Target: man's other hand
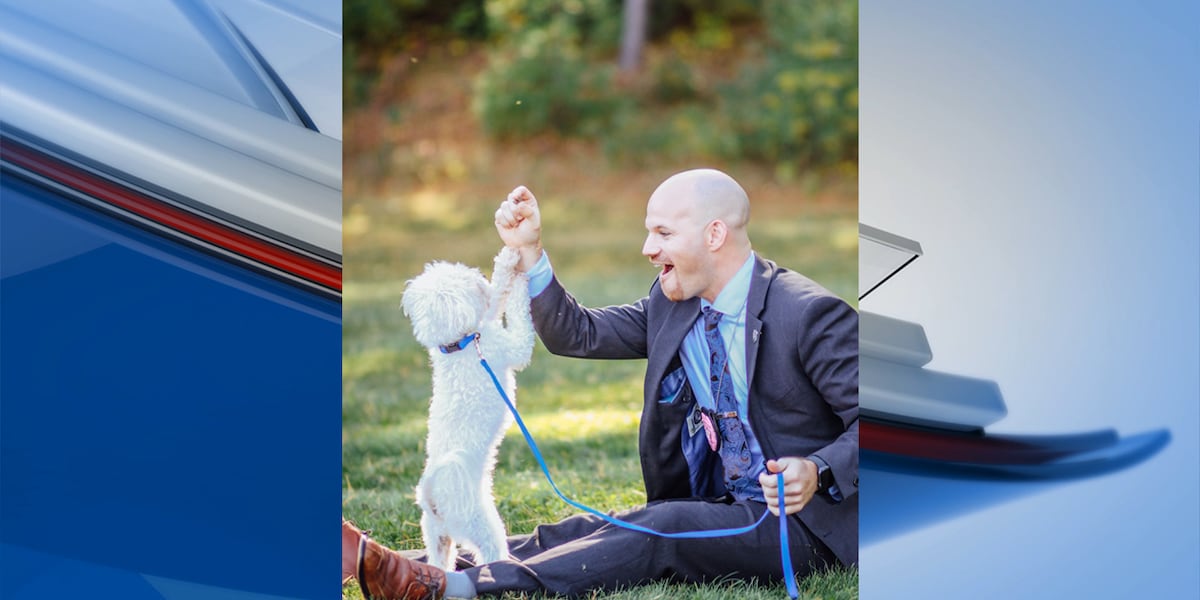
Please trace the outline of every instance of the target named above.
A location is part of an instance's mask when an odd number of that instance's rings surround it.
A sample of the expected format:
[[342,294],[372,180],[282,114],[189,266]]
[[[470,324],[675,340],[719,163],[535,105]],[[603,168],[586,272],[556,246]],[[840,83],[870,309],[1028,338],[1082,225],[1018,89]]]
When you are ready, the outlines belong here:
[[800,511],[812,498],[818,487],[818,469],[816,463],[806,458],[796,457],[785,457],[775,460],[768,460],[766,465],[767,469],[759,478],[769,510],[775,515],[779,515],[779,501],[780,493],[776,473],[782,472],[784,476],[784,487],[783,491],[786,513],[790,515]]

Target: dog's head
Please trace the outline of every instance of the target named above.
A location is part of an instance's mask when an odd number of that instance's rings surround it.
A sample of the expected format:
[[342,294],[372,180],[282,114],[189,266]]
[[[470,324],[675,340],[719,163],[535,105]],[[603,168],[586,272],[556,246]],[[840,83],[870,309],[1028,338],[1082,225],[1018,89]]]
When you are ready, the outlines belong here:
[[427,264],[422,274],[407,283],[402,300],[403,311],[411,319],[415,338],[424,346],[430,348],[457,342],[468,334],[476,331],[487,307],[489,291],[489,283],[479,270],[461,264],[437,261]]

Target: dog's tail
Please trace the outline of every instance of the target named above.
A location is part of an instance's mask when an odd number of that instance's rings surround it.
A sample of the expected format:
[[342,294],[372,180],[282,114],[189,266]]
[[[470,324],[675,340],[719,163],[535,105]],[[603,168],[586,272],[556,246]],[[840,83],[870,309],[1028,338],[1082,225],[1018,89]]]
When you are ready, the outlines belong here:
[[445,456],[430,459],[416,489],[417,504],[425,511],[438,516],[445,516],[473,503],[479,491],[481,476],[478,471],[467,468],[471,461],[464,451],[455,451]]

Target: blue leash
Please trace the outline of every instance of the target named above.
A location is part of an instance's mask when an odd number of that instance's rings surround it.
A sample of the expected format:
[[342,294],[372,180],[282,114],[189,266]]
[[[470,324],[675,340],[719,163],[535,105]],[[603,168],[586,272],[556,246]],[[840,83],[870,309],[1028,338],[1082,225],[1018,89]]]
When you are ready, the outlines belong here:
[[[480,362],[492,380],[501,397],[513,416],[534,456],[547,480],[558,497],[571,506],[584,512],[598,517],[607,522],[619,527],[665,538],[682,539],[712,538],[739,535],[751,531],[764,522],[771,511],[765,511],[758,521],[746,527],[698,531],[672,532],[662,532],[618,519],[567,497],[558,487],[551,476],[546,462],[537,444],[488,363],[477,346]],[[781,554],[781,560],[787,591],[792,600],[798,599],[798,592],[790,559],[790,551],[787,533],[787,520],[783,494],[784,482],[782,473],[776,473],[777,480],[780,491],[779,507]],[[468,336],[459,343],[447,346],[458,346],[457,350],[461,350],[473,340],[477,340],[477,336]],[[442,353],[450,353],[456,351],[445,347]]]
[[776,474],[779,493],[779,505],[781,556],[781,562],[787,591],[791,600],[797,600],[798,592],[794,573],[790,559],[790,551],[787,532],[787,516],[785,511],[784,492],[784,480],[782,472]]

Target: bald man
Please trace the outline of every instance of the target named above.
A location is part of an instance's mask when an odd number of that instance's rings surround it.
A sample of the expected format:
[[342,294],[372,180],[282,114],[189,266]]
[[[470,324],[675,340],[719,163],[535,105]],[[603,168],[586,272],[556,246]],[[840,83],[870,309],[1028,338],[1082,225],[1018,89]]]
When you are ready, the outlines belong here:
[[[529,276],[534,324],[545,346],[553,353],[581,358],[646,359],[645,400],[639,431],[639,448],[648,504],[617,515],[622,520],[668,532],[733,528],[753,523],[767,511],[778,516],[780,493],[785,499],[792,567],[802,576],[830,564],[857,565],[858,548],[858,315],[845,302],[807,278],[754,254],[747,232],[749,200],[741,186],[727,174],[706,168],[673,174],[651,194],[646,211],[647,238],[641,251],[660,271],[647,296],[632,304],[595,309],[581,306],[557,281],[542,245],[540,211],[535,197],[524,185],[514,189],[495,214],[496,229],[505,244],[521,252],[521,267]],[[418,560],[380,547],[348,523],[343,527],[344,574],[355,574],[373,598],[469,597],[513,591],[541,591],[571,596],[660,580],[703,582],[730,578],[775,581],[781,578],[778,519],[769,519],[748,534],[710,539],[669,539],[623,529],[592,516],[579,515],[510,539],[511,560],[469,567],[449,577]],[[775,473],[783,473],[784,488],[779,490]]]

